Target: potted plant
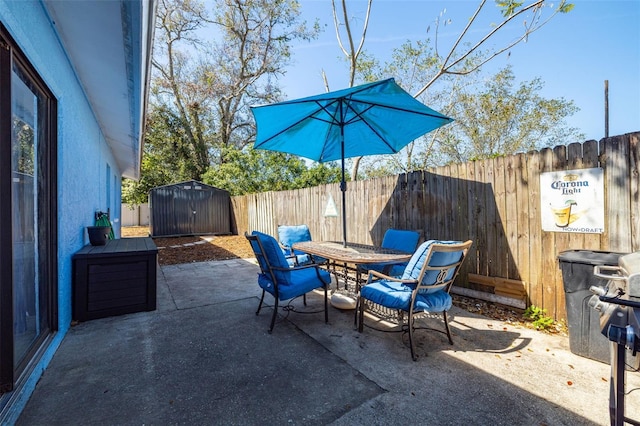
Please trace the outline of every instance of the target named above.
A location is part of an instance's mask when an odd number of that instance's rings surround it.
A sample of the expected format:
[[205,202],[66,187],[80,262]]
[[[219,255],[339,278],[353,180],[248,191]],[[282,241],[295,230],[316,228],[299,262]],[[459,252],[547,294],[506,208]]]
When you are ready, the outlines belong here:
[[90,244],[94,246],[100,246],[105,245],[108,238],[111,230],[111,226],[88,226],[87,228]]

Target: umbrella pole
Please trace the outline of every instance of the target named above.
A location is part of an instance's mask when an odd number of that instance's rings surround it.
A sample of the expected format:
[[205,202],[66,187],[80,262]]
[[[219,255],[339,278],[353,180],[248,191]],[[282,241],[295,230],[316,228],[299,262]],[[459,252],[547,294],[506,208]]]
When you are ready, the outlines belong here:
[[346,190],[345,171],[344,158],[342,158],[342,179],[340,187],[342,192],[342,217],[343,239],[343,247],[347,247],[346,236]]
[[343,239],[343,247],[347,247],[346,232],[346,191],[345,168],[345,157],[344,134],[344,120],[342,120],[342,113],[341,115],[341,157],[342,175],[341,186],[340,186],[342,193],[342,217]]

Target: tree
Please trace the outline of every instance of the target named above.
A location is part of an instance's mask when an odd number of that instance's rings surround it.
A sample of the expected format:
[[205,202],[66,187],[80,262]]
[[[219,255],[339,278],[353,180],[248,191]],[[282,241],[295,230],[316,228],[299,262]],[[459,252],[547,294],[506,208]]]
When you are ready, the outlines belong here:
[[[423,83],[413,96],[420,97],[437,81],[446,76],[466,76],[480,70],[482,66],[496,57],[505,53],[517,45],[527,40],[530,35],[541,28],[559,13],[568,13],[573,9],[573,5],[563,0],[556,6],[545,0],[535,0],[528,4],[523,1],[507,0],[498,0],[494,3],[500,9],[503,19],[483,33],[475,28],[478,17],[487,4],[486,0],[482,0],[452,46],[448,49],[446,54],[441,55],[438,44],[438,37],[441,26],[447,25],[451,21],[444,19],[444,12],[435,20],[434,63],[438,65],[427,74],[415,74]],[[350,65],[350,83],[354,85],[354,73],[359,67],[358,59],[367,57],[362,52],[369,22],[372,0],[368,1],[360,44],[355,48],[349,22],[349,14],[347,10],[347,0],[341,0],[343,21],[340,20],[335,5],[335,0],[332,0],[334,23],[339,47]],[[495,40],[495,35],[505,28],[509,28],[519,18],[523,18],[521,35],[515,39],[482,52],[489,40]],[[352,180],[357,179],[361,158],[354,158],[352,169]],[[344,48],[341,32],[343,26],[349,49]],[[481,34],[480,38],[472,39],[473,34]],[[552,11],[545,17],[545,9]],[[325,86],[329,86],[325,75]]]
[[188,143],[185,143],[182,130],[182,124],[178,118],[165,108],[156,108],[149,112],[147,117],[144,149],[141,166],[141,178],[137,181],[123,178],[122,187],[122,196],[123,202],[131,204],[138,204],[147,202],[149,191],[154,187],[191,179],[193,175],[193,165],[188,159],[188,155],[183,151],[188,150]]
[[520,83],[519,87],[514,87],[515,77],[509,65],[484,82],[482,89],[472,92],[468,90],[459,94],[454,105],[454,115],[457,119],[452,127],[443,131],[449,136],[438,142],[438,149],[448,155],[452,161],[466,161],[470,159],[481,159],[521,152],[583,139],[584,135],[575,128],[567,127],[564,120],[578,110],[572,101],[562,99],[546,99],[537,94],[544,86],[540,78]]
[[[368,27],[372,3],[373,0],[368,0],[360,41],[357,48],[354,43],[346,0],[341,0],[343,20],[341,21],[336,7],[335,0],[332,0],[332,6],[334,26],[339,47],[349,63],[349,87],[353,87],[358,67],[358,60],[363,48]],[[352,180],[356,180],[360,161],[362,157],[357,157],[352,160]],[[343,40],[343,36],[339,28],[344,27],[344,35],[348,44],[348,50]],[[329,83],[323,71],[323,76],[327,90],[329,92]]]
[[154,72],[151,84],[150,111],[159,110],[163,111],[162,116],[172,123],[181,123],[177,128],[171,125],[165,126],[179,131],[177,135],[169,134],[166,143],[176,144],[178,139],[181,149],[176,151],[184,161],[191,163],[192,178],[199,179],[209,166],[210,156],[209,149],[213,142],[215,131],[204,124],[213,120],[211,113],[213,100],[216,94],[214,88],[203,84],[198,77],[198,69],[186,47],[196,50],[201,43],[196,37],[196,31],[202,28],[206,18],[206,12],[203,4],[194,0],[161,0],[158,5],[158,16],[156,22],[156,37],[154,45],[154,55],[152,61]]
[[[241,148],[251,141],[255,132],[248,105],[271,102],[279,99],[280,91],[277,85],[277,77],[283,74],[290,57],[290,43],[296,39],[308,39],[315,36],[317,29],[308,30],[305,23],[299,23],[299,6],[296,0],[217,0],[210,14],[202,3],[195,0],[161,0],[159,4],[153,64],[155,72],[152,82],[150,109],[159,108],[165,110],[167,119],[181,124],[174,137],[181,140],[179,154],[190,164],[191,178],[199,180],[212,164],[224,162],[224,147],[232,145]],[[208,35],[219,34],[219,41],[206,42],[202,37],[205,30],[209,30]]]
[[[437,36],[441,23],[439,17],[436,21],[436,55],[442,59],[437,72],[416,92],[415,96],[422,94],[443,75],[468,75],[478,70],[484,65],[496,57],[505,53],[520,43],[526,42],[531,34],[537,31],[545,25],[555,16],[559,13],[569,13],[575,5],[562,0],[556,5],[545,0],[537,0],[525,5],[525,1],[505,0],[495,0],[496,5],[500,10],[504,19],[490,29],[480,37],[471,42],[469,40],[470,34],[475,33],[472,29],[478,17],[486,5],[487,1],[482,0],[474,13],[446,55],[440,57],[438,52]],[[475,62],[471,65],[466,59],[471,55],[477,54],[486,45],[489,40],[494,40],[497,33],[520,17],[524,17],[520,36],[500,46],[491,49],[481,61]],[[552,11],[547,17],[544,16],[545,6]]]

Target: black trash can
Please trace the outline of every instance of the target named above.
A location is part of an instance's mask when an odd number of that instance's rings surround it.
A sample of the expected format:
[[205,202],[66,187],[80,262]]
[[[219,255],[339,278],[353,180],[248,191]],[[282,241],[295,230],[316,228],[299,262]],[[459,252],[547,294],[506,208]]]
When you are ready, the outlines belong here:
[[610,341],[601,333],[600,322],[600,313],[589,306],[588,302],[593,294],[588,290],[592,286],[599,286],[604,287],[608,282],[593,275],[595,265],[617,266],[619,257],[627,253],[584,250],[570,250],[562,252],[558,255],[559,265],[562,272],[565,296],[571,353],[606,363],[610,363]]

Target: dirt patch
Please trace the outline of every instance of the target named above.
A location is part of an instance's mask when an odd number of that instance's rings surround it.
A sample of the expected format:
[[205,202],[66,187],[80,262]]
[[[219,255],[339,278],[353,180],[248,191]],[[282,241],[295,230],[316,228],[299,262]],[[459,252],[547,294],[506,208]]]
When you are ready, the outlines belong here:
[[165,238],[154,238],[154,242],[158,248],[158,258],[160,265],[167,265],[198,262],[233,259],[236,258],[253,258],[254,254],[247,239],[243,236],[208,236],[204,237],[187,237]]
[[[166,265],[231,259],[238,258],[253,258],[254,254],[247,239],[243,236],[230,235],[222,236],[207,236],[163,237],[153,238],[154,242],[158,248],[158,261],[160,265]],[[121,231],[122,237],[149,237],[148,227],[123,227]]]

